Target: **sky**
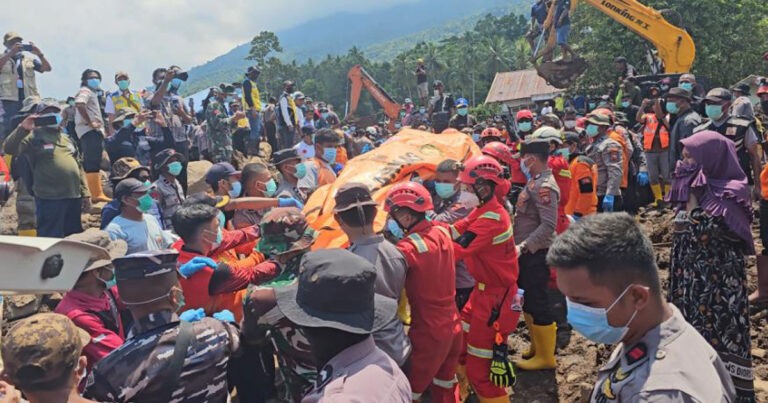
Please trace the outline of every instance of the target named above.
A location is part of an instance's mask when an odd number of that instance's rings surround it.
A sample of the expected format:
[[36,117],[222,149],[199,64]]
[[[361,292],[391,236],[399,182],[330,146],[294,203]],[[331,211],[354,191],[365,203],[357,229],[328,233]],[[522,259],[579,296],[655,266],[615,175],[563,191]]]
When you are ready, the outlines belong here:
[[133,88],[143,88],[150,84],[153,68],[175,64],[187,69],[212,59],[251,39],[263,30],[278,31],[290,28],[306,21],[340,12],[365,12],[415,0],[164,0],[3,0],[6,9],[14,12],[0,14],[1,33],[16,31],[23,37],[25,43],[34,42],[42,51],[53,67],[52,72],[37,75],[42,97],[64,98],[77,92],[81,72],[87,68],[94,68],[102,72],[104,90],[114,90],[114,73],[123,70],[130,74]]

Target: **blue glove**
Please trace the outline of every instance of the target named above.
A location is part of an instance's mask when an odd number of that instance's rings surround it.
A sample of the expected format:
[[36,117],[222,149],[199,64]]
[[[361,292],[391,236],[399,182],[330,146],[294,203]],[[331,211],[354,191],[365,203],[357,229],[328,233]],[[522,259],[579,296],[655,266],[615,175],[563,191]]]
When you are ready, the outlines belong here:
[[649,184],[649,176],[647,172],[639,172],[637,176],[637,184],[641,186],[645,186]]
[[192,309],[182,312],[179,316],[180,320],[188,322],[195,322],[200,320],[205,317],[205,313],[203,308],[199,308],[197,309]]
[[604,213],[605,212],[613,212],[614,210],[614,196],[612,195],[605,195],[603,201],[602,205]]
[[278,198],[278,207],[295,207],[299,209],[303,209],[304,207],[303,203],[296,199],[291,197],[280,197],[282,198]]
[[189,261],[181,266],[179,270],[183,277],[188,278],[196,273],[206,267],[211,267],[212,269],[216,269],[217,265],[215,261],[210,258],[198,256],[193,258]]
[[235,322],[235,318],[232,312],[226,309],[219,312],[213,314],[213,318],[225,322]]
[[342,170],[344,166],[342,164],[338,163],[337,163],[333,165],[332,168],[335,174],[337,174]]

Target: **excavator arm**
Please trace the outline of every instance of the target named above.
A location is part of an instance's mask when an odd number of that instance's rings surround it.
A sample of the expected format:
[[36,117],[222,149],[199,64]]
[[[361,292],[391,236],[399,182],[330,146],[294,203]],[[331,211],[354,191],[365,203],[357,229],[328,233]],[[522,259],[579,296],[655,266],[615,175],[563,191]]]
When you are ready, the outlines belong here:
[[345,120],[352,118],[356,113],[359,103],[362,89],[366,89],[376,101],[383,109],[385,115],[390,119],[390,129],[394,129],[394,122],[399,116],[401,105],[394,100],[365,70],[361,65],[355,65],[348,71],[348,78],[350,83],[349,104],[347,114]]

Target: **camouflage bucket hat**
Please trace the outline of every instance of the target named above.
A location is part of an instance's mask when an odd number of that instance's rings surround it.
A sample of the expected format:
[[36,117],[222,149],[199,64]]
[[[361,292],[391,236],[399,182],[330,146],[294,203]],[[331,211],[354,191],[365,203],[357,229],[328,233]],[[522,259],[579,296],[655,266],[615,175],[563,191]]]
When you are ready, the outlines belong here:
[[19,114],[22,114],[27,113],[32,111],[41,100],[41,98],[37,96],[28,96],[23,100],[21,109],[19,110]]
[[274,208],[265,215],[260,224],[261,238],[256,248],[256,250],[267,255],[277,255],[307,249],[314,243],[317,234],[308,224],[305,217],[298,208]]
[[112,259],[120,258],[126,255],[128,247],[126,242],[122,240],[111,240],[107,232],[94,228],[90,228],[81,233],[71,235],[65,238],[69,240],[77,241],[97,246],[103,249],[103,252],[93,255],[86,266],[83,271],[89,271],[113,265],[112,264]]
[[140,162],[134,158],[130,157],[124,157],[115,161],[112,166],[111,171],[110,180],[121,180],[126,178],[133,172],[139,169],[144,169],[149,171],[149,167],[142,166]]
[[53,313],[41,313],[18,321],[3,338],[2,355],[5,367],[4,371],[10,379],[11,383],[23,389],[58,381],[69,371],[74,371],[84,346],[90,342],[90,337],[87,332],[79,328],[66,316]]

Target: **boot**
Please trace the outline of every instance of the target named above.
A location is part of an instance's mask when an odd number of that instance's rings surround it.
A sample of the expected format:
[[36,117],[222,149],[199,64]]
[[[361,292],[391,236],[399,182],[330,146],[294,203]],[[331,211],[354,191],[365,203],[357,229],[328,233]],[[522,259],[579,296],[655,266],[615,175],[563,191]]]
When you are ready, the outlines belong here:
[[750,304],[768,301],[768,256],[761,255],[757,255],[756,265],[757,267],[757,288],[748,298]]
[[656,207],[658,207],[660,202],[663,201],[662,189],[660,184],[653,184],[650,186],[653,194]]
[[36,229],[28,229],[24,230],[18,230],[18,236],[32,237],[36,237],[37,236],[37,232]]
[[94,173],[86,173],[86,178],[88,187],[91,194],[91,200],[93,203],[104,202],[109,202],[112,200],[106,196],[103,192],[101,179],[101,175],[98,171]]
[[529,337],[530,339],[529,348],[521,354],[521,357],[526,360],[530,359],[534,356],[536,351],[535,340],[533,336],[533,328],[534,324],[532,316],[528,313],[524,313],[524,319],[526,326],[529,330]]
[[531,330],[537,347],[536,355],[532,358],[528,360],[514,362],[518,368],[523,371],[553,369],[556,367],[555,353],[556,335],[556,327],[555,322],[545,326],[533,325]]
[[669,184],[665,184],[663,188],[663,196],[665,196],[669,194],[671,190],[671,185]]
[[480,403],[509,403],[509,396],[507,395],[497,397],[493,398],[489,398],[483,397],[478,395],[478,399]]
[[465,402],[469,396],[471,388],[467,375],[465,365],[458,365],[456,369],[456,374],[458,382],[458,392],[459,402]]

